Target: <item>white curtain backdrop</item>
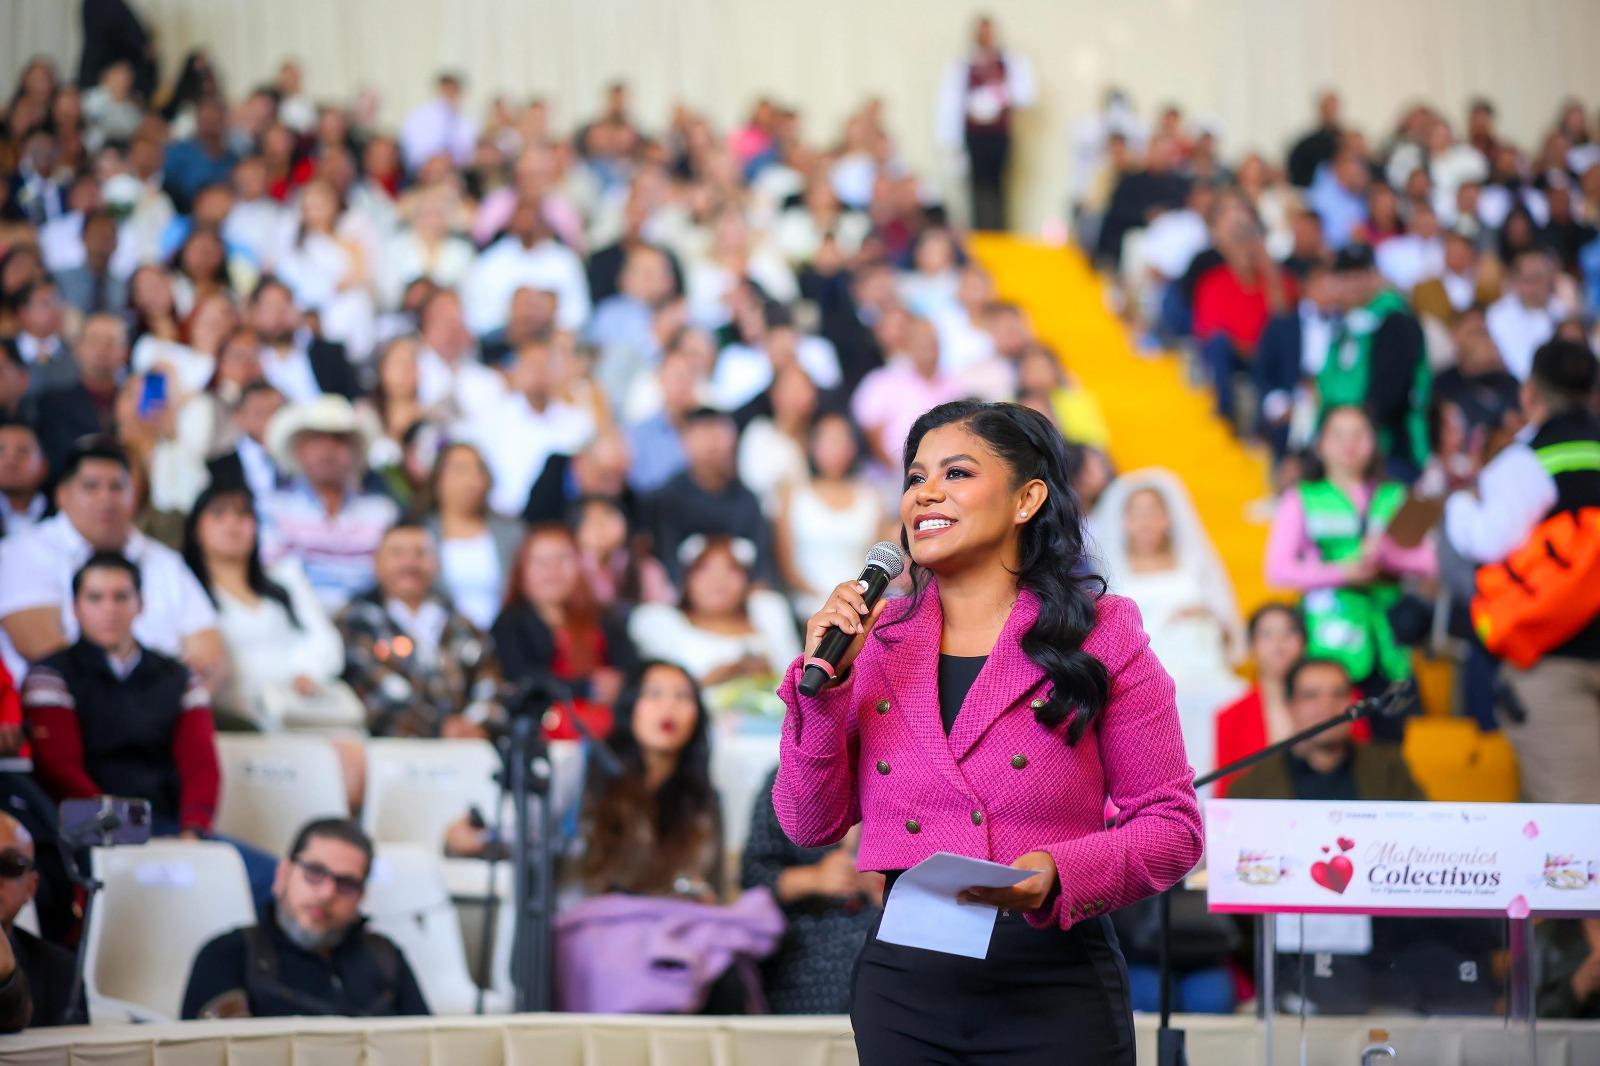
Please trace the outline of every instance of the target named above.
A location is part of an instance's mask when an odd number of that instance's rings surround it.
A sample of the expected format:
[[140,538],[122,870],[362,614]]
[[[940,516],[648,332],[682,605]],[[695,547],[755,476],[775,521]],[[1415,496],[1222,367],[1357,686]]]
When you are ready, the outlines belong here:
[[[1600,104],[1600,1],[1583,0],[1063,0],[584,0],[134,0],[159,38],[164,71],[170,77],[188,48],[209,47],[233,96],[268,76],[286,55],[300,58],[311,96],[349,98],[362,85],[378,88],[390,126],[428,93],[433,73],[445,67],[466,71],[472,101],[542,94],[556,102],[556,120],[566,126],[595,112],[604,83],[619,77],[631,82],[641,121],[659,125],[679,99],[706,110],[724,126],[743,115],[758,93],[801,107],[810,139],[836,137],[842,117],[868,95],[882,96],[902,158],[932,179],[948,178],[933,144],[934,103],[942,66],[961,50],[977,12],[993,11],[1005,42],[1031,56],[1040,84],[1040,103],[1020,124],[1013,188],[1017,225],[1027,232],[1062,214],[1069,172],[1066,132],[1112,82],[1127,88],[1144,115],[1170,100],[1221,125],[1228,157],[1254,146],[1276,158],[1305,123],[1316,91],[1331,84],[1343,92],[1349,117],[1374,136],[1388,131],[1402,102],[1422,98],[1436,103],[1459,125],[1468,99],[1482,93],[1498,103],[1502,130],[1528,145],[1548,127],[1560,97],[1576,93],[1591,109]],[[79,37],[77,0],[0,0],[0,84],[7,92],[26,57],[43,51],[75,74]]]

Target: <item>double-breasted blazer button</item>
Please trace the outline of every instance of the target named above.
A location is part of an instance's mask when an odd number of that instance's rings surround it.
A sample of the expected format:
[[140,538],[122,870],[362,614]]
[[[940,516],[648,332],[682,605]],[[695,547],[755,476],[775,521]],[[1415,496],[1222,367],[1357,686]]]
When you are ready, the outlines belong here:
[[883,715],[888,713],[890,709],[890,703],[888,699],[880,699],[875,707],[878,714]]
[[972,823],[976,826],[981,826],[983,822],[983,815],[980,811],[974,810],[970,815]]
[[915,819],[910,819],[905,822],[905,827],[908,833],[915,834],[919,833],[921,828],[919,821]]
[[1021,770],[1027,767],[1029,760],[1025,754],[1018,753],[1011,757],[1010,764],[1014,769]]
[[1042,698],[1035,698],[1030,705],[1032,709],[1036,711],[1045,707],[1047,701]]
[[879,760],[876,764],[877,772],[881,775],[888,775],[891,771],[891,766],[886,760]]

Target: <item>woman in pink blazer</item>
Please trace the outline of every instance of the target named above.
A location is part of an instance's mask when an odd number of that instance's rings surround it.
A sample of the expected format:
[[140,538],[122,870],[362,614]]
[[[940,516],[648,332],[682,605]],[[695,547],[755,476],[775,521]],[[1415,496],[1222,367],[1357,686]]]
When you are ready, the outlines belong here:
[[[1126,970],[1107,914],[1178,882],[1202,856],[1202,828],[1179,728],[1172,681],[1151,652],[1136,608],[1089,573],[1063,437],[1042,415],[1021,406],[960,401],[935,407],[914,423],[905,446],[901,542],[912,559],[916,594],[866,610],[859,582],[840,584],[806,628],[808,656],[831,625],[857,635],[833,683],[812,699],[798,695],[804,657],[792,663],[779,692],[788,704],[773,802],[783,830],[800,846],[830,845],[860,821],[859,868],[895,875],[937,852],[948,851],[1037,871],[1011,890],[969,890],[967,897],[1002,908],[986,959],[978,960],[867,940],[857,964],[851,1013],[862,1066],[969,1061],[1133,1066],[1134,1044]],[[1108,798],[1119,812],[1110,828],[1103,819]]]

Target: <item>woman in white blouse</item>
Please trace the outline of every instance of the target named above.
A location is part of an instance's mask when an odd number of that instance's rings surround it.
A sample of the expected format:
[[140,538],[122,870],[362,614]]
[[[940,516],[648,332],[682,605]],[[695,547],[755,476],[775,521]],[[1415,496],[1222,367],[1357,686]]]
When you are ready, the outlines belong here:
[[252,494],[243,485],[213,484],[199,495],[185,527],[184,558],[217,607],[219,624],[231,663],[229,684],[214,696],[214,709],[221,715],[268,732],[291,727],[359,726],[364,718],[360,703],[339,679],[345,661],[343,643],[295,559],[287,559],[264,569],[259,553],[258,526]]
[[344,344],[354,360],[365,362],[372,352],[375,335],[375,309],[371,271],[360,240],[345,215],[338,193],[326,180],[315,179],[305,185],[300,201],[300,224],[291,245],[275,264],[278,275],[289,285],[298,307],[318,313],[323,338]]
[[506,597],[508,577],[523,533],[521,522],[491,514],[488,503],[492,482],[490,470],[475,446],[464,442],[454,442],[441,449],[435,462],[429,484],[431,511],[425,523],[438,540],[440,564],[439,585],[456,609],[482,631],[489,631]]
[[685,566],[682,607],[645,603],[633,609],[628,629],[641,659],[661,659],[681,665],[707,689],[744,680],[775,679],[779,672],[800,653],[799,639],[789,606],[782,595],[768,590],[751,590],[750,570],[755,560],[755,548],[749,541],[722,534],[707,537],[696,534],[685,540],[679,554]]
[[451,226],[459,196],[450,184],[439,184],[420,191],[411,224],[388,239],[379,271],[380,299],[385,310],[399,307],[406,286],[415,278],[427,277],[442,288],[457,288],[474,263],[476,252],[469,241],[452,233]]

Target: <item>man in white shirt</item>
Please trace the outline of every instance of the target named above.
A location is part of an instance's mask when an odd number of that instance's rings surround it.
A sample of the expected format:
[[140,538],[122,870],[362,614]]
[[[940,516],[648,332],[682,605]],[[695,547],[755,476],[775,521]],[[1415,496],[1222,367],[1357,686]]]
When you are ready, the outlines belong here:
[[509,389],[482,417],[456,427],[462,437],[475,443],[494,476],[489,502],[493,511],[511,518],[522,514],[533,484],[551,454],[576,454],[594,435],[596,429],[593,412],[555,400],[549,341],[535,341],[522,344],[508,373]]
[[57,496],[60,513],[39,523],[30,533],[0,540],[0,630],[4,630],[6,662],[20,678],[28,662],[41,659],[73,643],[78,633],[71,595],[71,576],[96,551],[119,551],[141,568],[145,581],[144,606],[133,631],[141,644],[166,654],[181,657],[211,686],[221,681],[226,660],[213,605],[180,554],[134,530],[135,492],[126,454],[108,440],[94,440],[77,449],[62,470]]
[[409,113],[403,125],[400,137],[403,155],[408,171],[414,173],[436,155],[448,155],[456,166],[464,166],[470,162],[476,144],[478,131],[477,123],[465,114],[462,105],[463,86],[460,77],[451,73],[440,74],[437,83],[438,94]]
[[1389,283],[1402,293],[1409,293],[1422,282],[1443,275],[1445,268],[1444,242],[1436,211],[1426,200],[1415,200],[1410,205],[1407,232],[1384,241],[1375,248],[1375,259],[1379,271]]
[[222,226],[222,234],[227,246],[241,250],[251,257],[256,264],[265,265],[273,262],[293,236],[294,220],[288,209],[269,196],[266,166],[260,156],[250,156],[241,160],[232,173],[235,200]]
[[524,287],[553,292],[557,295],[557,325],[563,330],[578,331],[590,316],[590,295],[582,261],[572,250],[554,239],[545,223],[539,201],[525,198],[517,204],[508,224],[507,235],[493,244],[480,256],[462,288],[467,297],[466,314],[469,327],[479,337],[506,325],[513,293]]
[[418,399],[426,407],[452,406],[465,419],[471,421],[489,409],[507,390],[501,374],[479,362],[478,347],[466,326],[459,296],[450,289],[439,289],[423,305],[420,315],[420,349],[418,353]]
[[1519,253],[1512,264],[1509,291],[1488,308],[1486,323],[1508,369],[1519,380],[1527,380],[1535,350],[1552,337],[1565,312],[1554,296],[1555,263],[1546,251],[1530,248]]
[[9,537],[31,530],[42,519],[47,508],[47,501],[40,490],[46,479],[48,470],[37,434],[29,424],[18,423],[0,423],[0,536]]

